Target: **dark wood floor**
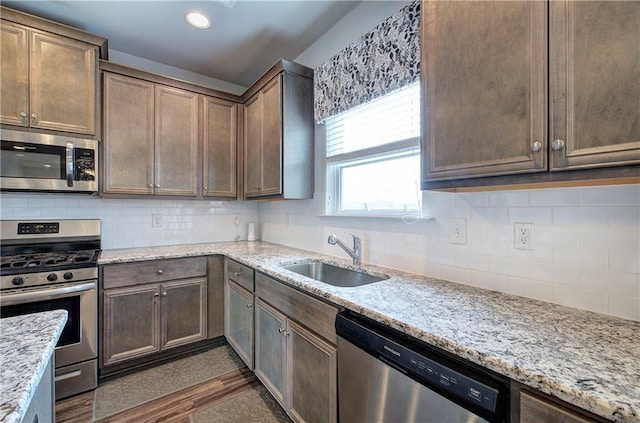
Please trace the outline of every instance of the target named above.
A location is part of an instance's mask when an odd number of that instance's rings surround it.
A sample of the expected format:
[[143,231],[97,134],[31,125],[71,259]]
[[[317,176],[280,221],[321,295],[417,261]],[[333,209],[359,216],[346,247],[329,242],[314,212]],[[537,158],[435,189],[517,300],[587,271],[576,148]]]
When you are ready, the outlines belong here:
[[[149,402],[100,421],[100,423],[110,423],[114,422],[123,423],[189,423],[189,415],[199,408],[217,403],[253,387],[258,382],[252,372],[247,369],[237,370],[200,384],[161,398]],[[56,423],[90,423],[92,418],[93,402],[93,391],[56,402]]]

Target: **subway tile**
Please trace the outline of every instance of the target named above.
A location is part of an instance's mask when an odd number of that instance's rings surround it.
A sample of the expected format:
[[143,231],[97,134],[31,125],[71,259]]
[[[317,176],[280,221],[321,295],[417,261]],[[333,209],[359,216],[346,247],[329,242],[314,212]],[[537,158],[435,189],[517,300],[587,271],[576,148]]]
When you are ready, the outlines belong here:
[[608,306],[607,296],[606,292],[559,285],[553,285],[553,302],[564,305],[600,313],[606,313]]
[[553,295],[553,285],[547,282],[543,282],[536,280],[514,277],[508,277],[508,293],[515,295],[546,301],[552,301]]
[[489,224],[500,224],[507,223],[509,220],[508,207],[486,207],[484,208],[476,208],[472,209],[471,214],[471,221],[474,222],[478,221],[485,222]]
[[580,229],[580,237],[579,246],[606,246],[613,249],[617,249],[640,250],[640,239],[635,228],[630,228],[622,226],[585,226]]
[[609,249],[608,253],[609,263],[609,270],[616,272],[620,272],[640,274],[640,250],[636,249]]
[[464,253],[460,253],[455,255],[455,266],[466,269],[482,271],[488,271],[489,267],[489,262],[488,258],[475,254]]
[[488,226],[487,237],[490,240],[498,240],[505,241],[509,243],[513,243],[514,237],[514,225],[505,223],[506,224],[496,224]]
[[553,263],[558,265],[573,266],[582,269],[592,269],[607,270],[609,266],[608,249],[598,245],[577,248],[579,247],[557,246],[553,246]]
[[625,296],[636,297],[640,296],[640,274],[627,273],[607,271],[591,269],[580,270],[579,286],[586,289],[592,289]]
[[548,207],[513,207],[509,209],[509,223],[515,223],[519,222],[523,223],[546,224],[550,224],[552,221],[552,209]]
[[513,191],[508,190],[504,191],[498,191],[490,193],[489,202],[490,207],[525,207],[530,205],[530,194],[528,190],[519,190]]
[[513,243],[509,243],[508,248],[508,256],[517,260],[521,260],[533,263],[553,263],[553,247],[549,245],[539,244],[534,240],[534,245],[533,250],[524,250],[516,249]]
[[440,278],[452,282],[467,284],[467,285],[471,284],[471,270],[451,266],[443,265],[440,270]]
[[473,270],[471,277],[471,284],[480,288],[503,292],[508,292],[509,288],[508,280],[508,276],[502,275],[495,273],[479,271]]
[[571,227],[547,225],[537,225],[534,229],[534,240],[535,244],[549,244],[556,246],[577,247],[579,242],[579,229],[575,227]]
[[553,207],[553,224],[556,225],[574,226],[587,225],[608,225],[609,211],[607,207]]
[[610,226],[629,226],[634,227],[638,232],[638,236],[640,239],[640,207],[634,206],[630,206],[626,207],[610,207],[609,212]]
[[507,241],[491,239],[471,239],[471,253],[478,254],[488,256],[495,256],[506,257],[508,254],[508,243]]
[[613,294],[608,294],[608,314],[626,319],[632,319],[630,320],[640,321],[640,298],[636,297],[624,296]]
[[582,205],[640,205],[640,184],[631,184],[627,185],[589,187],[581,188],[580,191]]
[[11,208],[27,208],[27,198],[23,197],[16,197],[9,194],[5,194],[3,193],[0,197],[0,204],[3,210]]
[[455,201],[456,208],[465,208],[472,207],[470,208],[487,207],[490,205],[490,193],[456,193]]
[[572,188],[555,188],[551,189],[537,189],[531,191],[531,206],[550,206],[554,207],[563,206],[576,206],[580,205],[580,192]]
[[563,266],[546,263],[537,263],[514,259],[503,259],[497,258],[490,260],[489,271],[518,278],[524,278],[564,285],[577,286],[578,282],[578,271],[574,267],[568,266]]

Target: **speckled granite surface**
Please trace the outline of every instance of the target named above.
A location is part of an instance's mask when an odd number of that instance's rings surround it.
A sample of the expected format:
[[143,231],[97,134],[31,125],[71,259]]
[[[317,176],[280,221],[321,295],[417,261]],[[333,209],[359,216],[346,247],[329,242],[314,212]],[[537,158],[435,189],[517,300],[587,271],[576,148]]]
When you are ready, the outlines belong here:
[[52,311],[0,319],[0,423],[20,422],[42,377],[49,359],[61,334],[67,319],[67,312],[63,310]]
[[387,268],[364,264],[363,269],[368,273],[389,275],[387,280],[356,288],[334,287],[282,269],[279,265],[310,259],[317,259],[351,268],[350,262],[311,252],[262,242],[201,244],[102,251],[100,264],[214,254],[223,254],[315,295],[389,325],[394,328],[553,396],[616,422],[640,422],[640,323],[590,312],[448,282]]

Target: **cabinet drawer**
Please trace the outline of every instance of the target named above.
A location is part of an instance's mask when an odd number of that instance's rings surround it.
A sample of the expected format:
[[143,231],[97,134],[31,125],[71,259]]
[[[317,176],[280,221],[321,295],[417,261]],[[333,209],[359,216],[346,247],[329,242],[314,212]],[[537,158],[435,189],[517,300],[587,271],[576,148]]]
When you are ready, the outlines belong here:
[[306,294],[260,273],[256,273],[255,278],[255,287],[256,295],[276,308],[289,317],[310,329],[335,345],[337,341],[334,325],[338,307],[325,303]]
[[250,291],[250,292],[254,292],[254,270],[250,267],[244,265],[238,262],[228,259],[226,261],[226,271],[227,278],[237,283],[241,286]]
[[196,277],[206,275],[206,257],[194,257],[192,258],[166,259],[104,266],[102,269],[102,278],[103,288],[106,289],[148,283]]

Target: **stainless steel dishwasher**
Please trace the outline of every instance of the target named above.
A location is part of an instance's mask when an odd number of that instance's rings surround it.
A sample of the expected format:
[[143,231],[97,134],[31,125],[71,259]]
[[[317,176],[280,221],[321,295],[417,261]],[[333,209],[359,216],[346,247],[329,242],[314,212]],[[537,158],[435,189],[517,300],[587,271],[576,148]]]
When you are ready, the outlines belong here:
[[339,420],[343,423],[371,423],[375,422],[394,423],[460,423],[483,422],[501,423],[509,421],[509,380],[462,360],[364,317],[348,311],[339,314],[335,322],[338,336],[338,378]]

